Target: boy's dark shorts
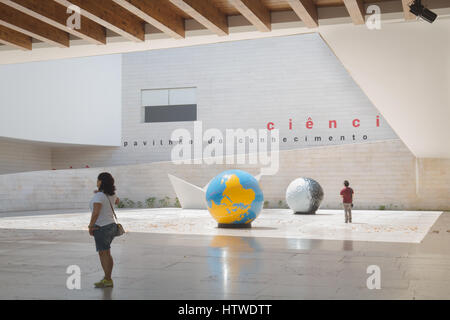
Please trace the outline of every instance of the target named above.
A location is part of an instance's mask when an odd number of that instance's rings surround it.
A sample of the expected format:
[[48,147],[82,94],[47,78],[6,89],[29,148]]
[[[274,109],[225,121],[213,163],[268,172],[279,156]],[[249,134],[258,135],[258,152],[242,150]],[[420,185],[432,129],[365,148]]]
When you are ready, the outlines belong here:
[[96,247],[97,252],[102,251],[109,250],[112,242],[117,233],[117,224],[115,223],[111,223],[113,224],[106,225],[102,227],[96,226],[94,227],[99,228],[93,232],[95,241]]

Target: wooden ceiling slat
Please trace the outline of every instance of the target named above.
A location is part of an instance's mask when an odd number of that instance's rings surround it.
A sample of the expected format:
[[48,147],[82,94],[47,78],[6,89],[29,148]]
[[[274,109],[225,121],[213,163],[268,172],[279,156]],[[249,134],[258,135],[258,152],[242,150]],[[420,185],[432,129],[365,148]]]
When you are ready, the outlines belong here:
[[229,33],[228,28],[228,19],[226,15],[213,5],[212,1],[208,0],[170,0],[172,3],[185,12],[208,29],[218,35],[223,36],[227,35]]
[[185,36],[185,29],[184,18],[176,14],[168,5],[169,3],[165,0],[154,0],[150,1],[144,0],[112,0],[116,3],[142,19],[144,21],[154,26],[170,36],[177,39],[184,38]]
[[318,13],[317,8],[313,0],[287,0],[289,4],[295,12],[308,28],[314,28],[318,27]]
[[43,22],[33,17],[27,15],[0,2],[0,24],[8,28],[27,35],[33,38],[61,47],[70,47],[69,33],[63,31]]
[[402,0],[402,4],[404,13],[405,20],[415,20],[416,18],[416,16],[410,12],[409,4],[413,1],[411,0]]
[[[285,11],[292,10],[287,0],[259,0],[261,4],[271,11]],[[241,14],[236,8],[232,2],[232,0],[211,0],[214,5],[226,15],[236,15]],[[327,7],[344,6],[343,0],[313,0],[314,4],[318,7]],[[394,1],[392,0],[371,0],[372,2],[389,1]]]
[[24,50],[32,50],[32,39],[31,37],[16,31],[0,25],[0,42],[7,45],[10,45],[19,49]]
[[346,8],[349,13],[352,20],[355,25],[360,25],[365,23],[365,14],[364,1],[362,0],[343,0]]
[[87,18],[130,40],[137,42],[141,42],[145,40],[145,26],[142,20],[111,0],[53,0],[66,7],[73,5],[78,6],[81,10],[81,14]]
[[53,1],[31,0],[0,0],[0,2],[5,4],[15,9],[55,27],[95,44],[106,44],[106,29],[102,26],[84,17],[81,17],[80,29],[70,28],[67,24],[67,20],[70,15],[67,12],[67,8]]
[[239,12],[261,32],[271,32],[271,14],[269,10],[262,4],[260,0],[230,0]]
[[[24,50],[30,50],[34,39],[62,47],[70,47],[70,34],[96,44],[105,44],[110,30],[130,40],[140,42],[145,41],[145,23],[149,23],[174,38],[179,39],[185,37],[185,19],[194,19],[215,34],[223,36],[229,33],[228,19],[231,15],[242,15],[260,31],[267,32],[271,30],[271,12],[280,11],[294,11],[308,28],[314,28],[318,26],[318,8],[328,7],[340,7],[339,11],[345,6],[354,24],[365,24],[365,6],[369,3],[382,3],[394,0],[44,0],[0,0],[0,43],[11,45]],[[67,20],[72,14],[67,12],[67,7],[72,5],[80,7],[82,16],[80,29],[71,29],[67,24]],[[413,20],[417,18],[409,11],[409,5],[412,0],[401,0],[402,10],[399,6],[397,12],[403,12],[405,20]]]

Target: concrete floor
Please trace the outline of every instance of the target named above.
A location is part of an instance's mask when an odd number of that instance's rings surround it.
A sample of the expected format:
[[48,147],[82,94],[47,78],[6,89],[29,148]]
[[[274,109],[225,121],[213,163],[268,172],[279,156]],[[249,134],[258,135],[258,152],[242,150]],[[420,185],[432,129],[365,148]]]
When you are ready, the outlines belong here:
[[[33,221],[33,214],[2,214],[0,218],[0,299],[450,299],[450,213],[446,212],[439,216],[433,225],[425,232],[423,240],[419,243],[412,242],[332,240],[258,236],[244,237],[219,234],[214,235],[170,233],[133,232],[114,240],[112,252],[115,260],[115,268],[113,274],[116,286],[112,289],[93,289],[92,284],[103,276],[92,239],[85,230],[72,230],[20,228],[8,228],[2,219],[19,218]],[[67,277],[66,270],[69,265],[78,265],[81,270],[81,290],[69,290],[66,286]],[[378,265],[381,271],[381,289],[368,290],[366,283],[368,277],[367,270],[368,265]]]

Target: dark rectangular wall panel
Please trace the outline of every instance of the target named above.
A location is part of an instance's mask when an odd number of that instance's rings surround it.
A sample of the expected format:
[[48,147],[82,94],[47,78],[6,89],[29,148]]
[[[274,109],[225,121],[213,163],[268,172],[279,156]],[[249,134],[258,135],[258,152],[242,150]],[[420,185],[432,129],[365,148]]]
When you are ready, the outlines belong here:
[[145,123],[169,122],[190,121],[197,121],[197,104],[187,105],[163,106],[157,106],[145,107]]

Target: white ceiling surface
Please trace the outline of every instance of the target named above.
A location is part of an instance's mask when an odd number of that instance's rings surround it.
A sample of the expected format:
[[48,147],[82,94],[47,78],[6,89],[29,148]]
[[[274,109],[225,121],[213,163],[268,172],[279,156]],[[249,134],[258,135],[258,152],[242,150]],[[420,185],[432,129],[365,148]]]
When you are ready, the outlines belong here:
[[344,25],[321,28],[321,34],[354,79],[402,140],[418,158],[450,158],[450,20],[446,19],[431,24],[424,22],[418,22],[383,24],[381,30],[371,31],[364,27],[356,27]]

